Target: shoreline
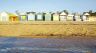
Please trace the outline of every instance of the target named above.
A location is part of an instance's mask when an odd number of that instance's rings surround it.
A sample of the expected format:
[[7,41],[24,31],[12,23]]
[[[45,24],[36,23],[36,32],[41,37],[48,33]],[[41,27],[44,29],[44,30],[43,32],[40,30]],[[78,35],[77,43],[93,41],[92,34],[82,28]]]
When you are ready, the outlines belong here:
[[0,36],[0,38],[39,38],[43,39],[41,38],[48,39],[58,39],[71,38],[92,38],[96,39],[96,36],[77,36],[79,35],[75,36],[70,36],[72,35],[68,36],[62,36],[64,37],[56,36],[48,36],[50,37],[46,36],[31,36],[33,35],[29,36],[25,35],[26,36]]

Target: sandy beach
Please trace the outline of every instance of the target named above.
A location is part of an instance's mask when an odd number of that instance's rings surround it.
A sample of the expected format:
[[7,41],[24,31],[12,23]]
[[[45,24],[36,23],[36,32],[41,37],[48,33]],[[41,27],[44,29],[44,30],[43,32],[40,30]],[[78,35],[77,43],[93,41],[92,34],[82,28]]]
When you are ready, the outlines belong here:
[[95,37],[96,35],[96,22],[66,22],[52,21],[34,21],[30,22],[0,22],[0,36],[7,37],[26,37],[41,38],[49,38],[51,37],[56,38],[60,38],[64,37],[68,36],[66,37],[75,36],[90,36]]

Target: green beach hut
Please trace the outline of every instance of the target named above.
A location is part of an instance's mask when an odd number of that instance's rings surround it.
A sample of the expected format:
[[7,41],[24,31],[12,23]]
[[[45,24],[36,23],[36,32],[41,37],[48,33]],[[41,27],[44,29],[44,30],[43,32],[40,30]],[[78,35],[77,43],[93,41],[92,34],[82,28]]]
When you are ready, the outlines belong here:
[[45,12],[45,21],[51,21],[52,19],[52,13],[51,12],[47,12],[46,14]]
[[23,21],[27,21],[28,20],[27,15],[26,13],[20,13],[19,17],[20,15],[20,20]]

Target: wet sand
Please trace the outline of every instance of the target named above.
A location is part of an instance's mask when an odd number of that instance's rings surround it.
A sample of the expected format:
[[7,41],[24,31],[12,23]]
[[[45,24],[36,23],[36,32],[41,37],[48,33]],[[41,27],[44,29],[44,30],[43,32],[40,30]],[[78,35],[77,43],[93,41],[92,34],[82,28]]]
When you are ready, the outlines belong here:
[[79,50],[79,52],[92,51],[94,53],[96,52],[96,37],[73,37],[59,38],[13,38],[15,37],[11,38],[7,38],[1,37],[0,40],[0,49],[13,48],[22,48],[29,49],[27,48],[34,50],[40,50],[40,51],[36,53],[39,53],[41,50],[42,52],[41,53],[44,51],[46,51],[46,53],[49,51],[53,50],[54,52],[54,50],[59,51],[57,53],[60,51],[77,51],[77,53],[78,53]]

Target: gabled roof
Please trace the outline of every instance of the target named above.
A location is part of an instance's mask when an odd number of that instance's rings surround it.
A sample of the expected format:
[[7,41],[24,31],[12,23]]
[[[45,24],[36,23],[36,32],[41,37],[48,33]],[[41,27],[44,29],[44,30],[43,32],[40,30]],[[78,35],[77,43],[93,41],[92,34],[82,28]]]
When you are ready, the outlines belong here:
[[64,12],[61,12],[60,15],[68,15]]
[[4,11],[0,13],[1,14],[7,14],[9,13]]
[[14,13],[13,15],[13,13],[5,12],[1,12],[0,14],[7,14],[9,16],[18,16],[18,15]]
[[82,15],[90,15],[90,14],[86,12]]
[[14,14],[12,13],[8,13],[9,16],[18,16],[15,12]]

